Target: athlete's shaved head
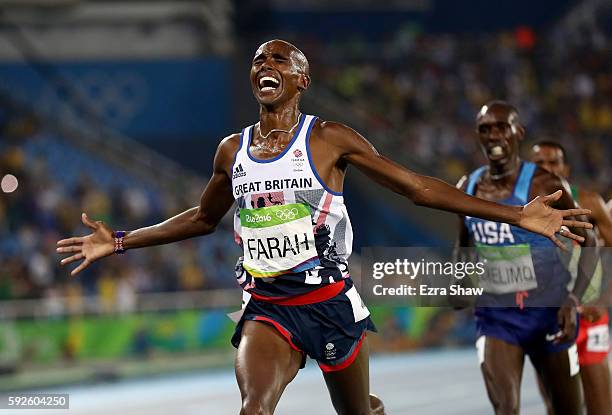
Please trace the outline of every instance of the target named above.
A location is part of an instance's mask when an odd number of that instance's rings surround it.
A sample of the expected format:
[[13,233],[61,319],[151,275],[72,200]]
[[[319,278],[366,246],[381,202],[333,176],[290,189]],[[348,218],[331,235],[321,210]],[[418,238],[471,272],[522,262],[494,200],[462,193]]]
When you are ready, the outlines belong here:
[[252,62],[250,75],[252,88],[254,95],[260,104],[269,105],[278,105],[294,99],[299,100],[301,93],[307,90],[310,84],[309,65],[305,55],[294,45],[284,40],[274,39],[261,44],[256,51]]
[[305,55],[301,50],[291,43],[284,40],[278,39],[274,39],[264,43],[260,45],[255,53],[255,56],[259,55],[262,51],[268,47],[273,46],[280,46],[284,48],[288,51],[293,63],[294,63],[299,72],[306,75],[309,75],[309,64],[307,59]]
[[493,100],[483,105],[477,115],[477,121],[489,113],[492,112],[499,114],[504,113],[507,115],[507,120],[509,124],[520,124],[519,118],[518,111],[514,106],[507,102],[502,100]]
[[476,131],[478,135],[482,150],[491,163],[500,166],[510,166],[515,165],[518,161],[518,152],[519,142],[523,139],[525,132],[525,128],[520,123],[517,109],[513,105],[501,100],[493,100],[482,106],[476,117]]

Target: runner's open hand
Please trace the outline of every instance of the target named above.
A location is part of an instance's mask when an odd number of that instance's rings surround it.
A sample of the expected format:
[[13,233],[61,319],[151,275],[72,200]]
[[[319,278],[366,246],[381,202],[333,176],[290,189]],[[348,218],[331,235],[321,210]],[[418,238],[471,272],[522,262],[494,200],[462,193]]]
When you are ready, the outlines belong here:
[[94,232],[86,236],[64,239],[57,242],[58,247],[56,251],[59,253],[67,253],[74,254],[61,260],[61,264],[65,265],[82,259],[83,260],[75,269],[71,271],[71,275],[74,276],[86,268],[92,263],[98,259],[109,255],[114,252],[114,239],[112,230],[106,226],[103,222],[99,221],[94,222],[89,219],[85,213],[82,213],[82,222]]
[[582,228],[590,229],[593,227],[591,223],[579,220],[566,220],[565,218],[571,216],[584,215],[588,215],[592,212],[587,209],[576,209],[558,210],[549,206],[562,196],[562,189],[556,192],[546,196],[538,196],[526,205],[523,208],[519,225],[523,228],[533,232],[538,233],[549,238],[561,249],[568,250],[554,234],[558,232],[563,236],[580,242],[584,242],[584,238],[571,232],[567,227]]

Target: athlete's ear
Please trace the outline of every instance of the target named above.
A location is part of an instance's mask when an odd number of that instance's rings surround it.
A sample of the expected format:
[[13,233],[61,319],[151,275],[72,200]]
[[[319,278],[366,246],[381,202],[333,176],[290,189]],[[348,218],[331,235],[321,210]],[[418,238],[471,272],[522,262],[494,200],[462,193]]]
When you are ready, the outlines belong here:
[[564,167],[564,172],[565,176],[563,177],[570,177],[571,172],[571,168],[570,166],[566,164]]
[[300,80],[298,84],[298,90],[303,91],[307,90],[310,84],[311,80],[310,76],[305,74],[303,74],[300,76]]
[[525,127],[522,124],[518,123],[512,126],[512,131],[519,141],[522,141],[525,136],[526,131]]

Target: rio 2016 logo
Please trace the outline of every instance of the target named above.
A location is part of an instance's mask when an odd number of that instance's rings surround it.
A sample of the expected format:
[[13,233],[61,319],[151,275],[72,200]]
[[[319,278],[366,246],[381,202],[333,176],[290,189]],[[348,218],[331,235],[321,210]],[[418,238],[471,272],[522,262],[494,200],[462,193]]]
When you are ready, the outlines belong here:
[[272,220],[272,216],[270,214],[262,215],[258,214],[254,214],[250,215],[251,214],[246,214],[245,217],[246,222],[251,223],[257,223],[268,222]]

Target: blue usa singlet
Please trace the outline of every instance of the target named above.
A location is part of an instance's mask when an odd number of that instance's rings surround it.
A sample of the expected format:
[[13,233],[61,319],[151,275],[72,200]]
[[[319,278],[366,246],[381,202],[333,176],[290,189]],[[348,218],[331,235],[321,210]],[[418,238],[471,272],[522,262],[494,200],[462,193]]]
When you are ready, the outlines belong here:
[[[481,281],[485,293],[481,299],[481,304],[500,306],[515,305],[516,293],[523,293],[524,306],[559,306],[567,296],[567,285],[571,278],[570,274],[558,255],[555,244],[545,237],[512,225],[466,216],[464,222],[481,260],[485,258],[491,267],[488,277]],[[536,165],[529,162],[521,162],[519,174],[511,196],[498,202],[507,205],[521,206],[529,202],[529,195]],[[475,195],[478,182],[487,167],[483,166],[471,173],[465,193]]]

